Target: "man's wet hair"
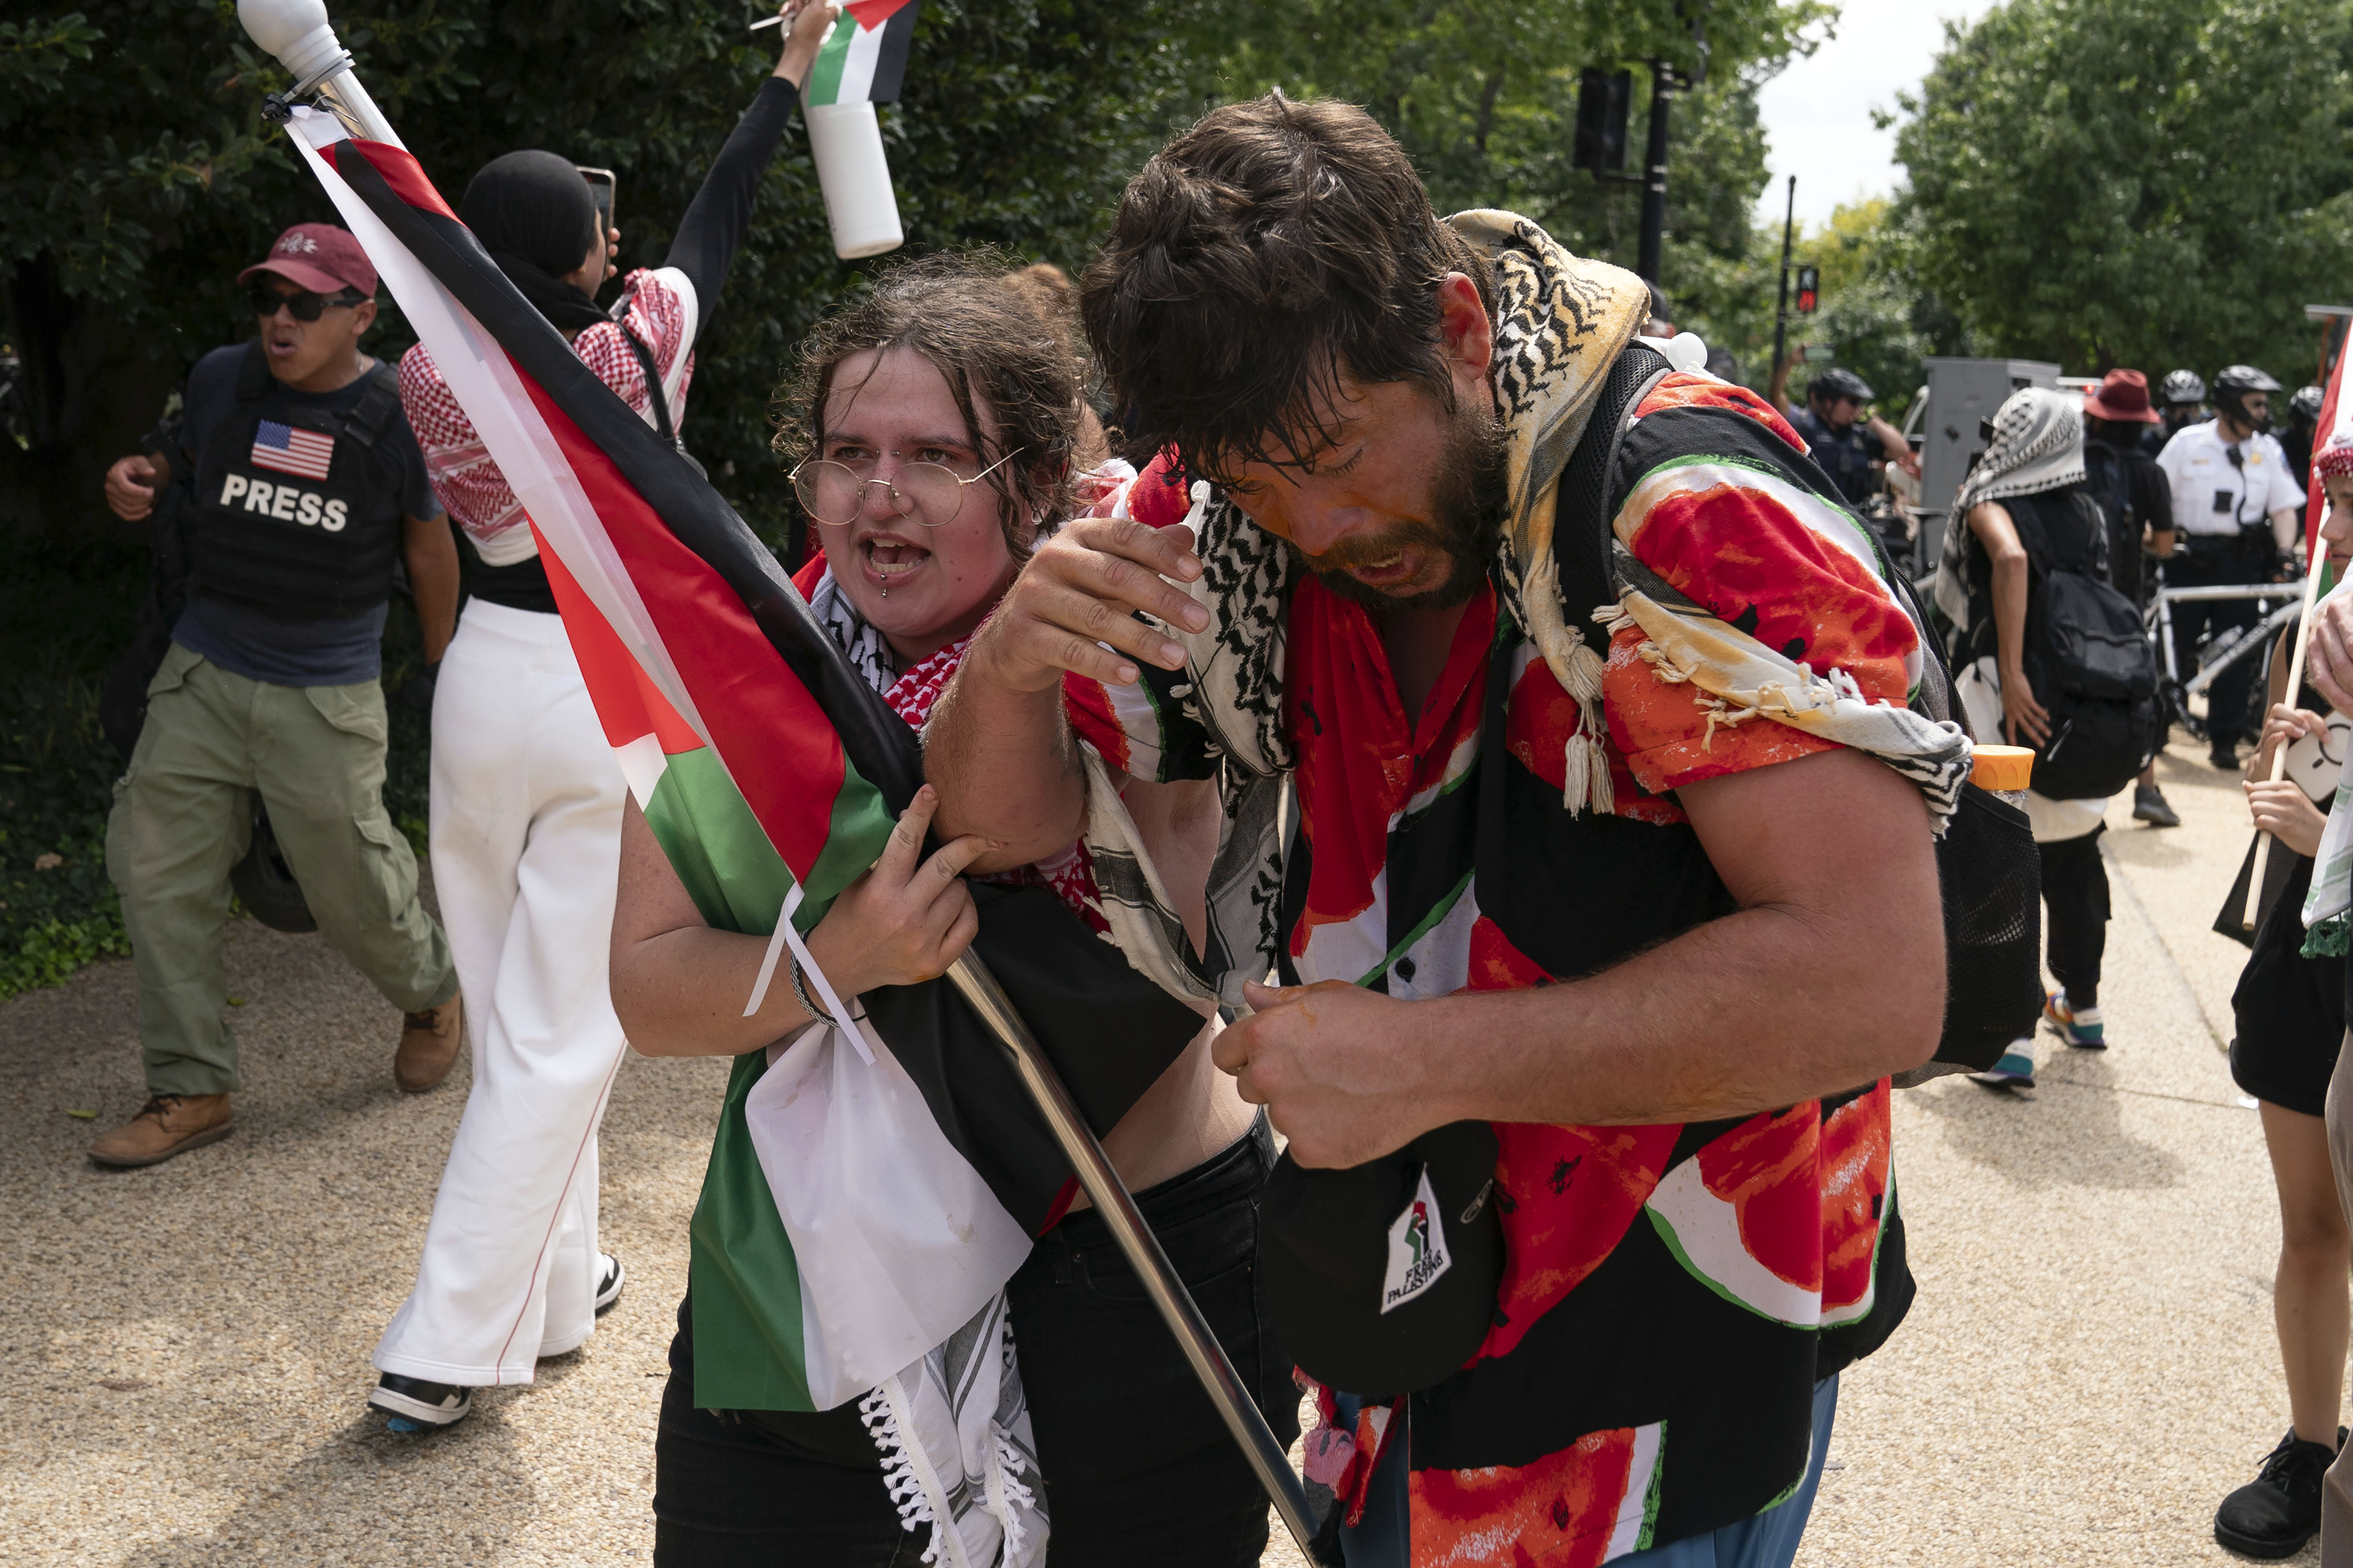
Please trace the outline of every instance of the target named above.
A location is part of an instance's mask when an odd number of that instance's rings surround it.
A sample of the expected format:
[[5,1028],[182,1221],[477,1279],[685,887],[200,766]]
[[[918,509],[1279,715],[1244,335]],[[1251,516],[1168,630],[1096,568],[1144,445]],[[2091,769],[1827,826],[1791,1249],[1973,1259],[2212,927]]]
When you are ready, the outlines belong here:
[[1127,186],[1111,232],[1082,281],[1082,310],[1127,457],[1140,464],[1163,448],[1176,447],[1190,473],[1215,480],[1250,462],[1312,461],[1332,445],[1342,376],[1362,384],[1419,379],[1451,409],[1454,399],[1443,348],[1437,289],[1450,271],[1465,273],[1493,312],[1490,270],[1431,208],[1427,190],[1402,147],[1361,108],[1331,100],[1292,100],[1280,93],[1213,110],[1156,153]]

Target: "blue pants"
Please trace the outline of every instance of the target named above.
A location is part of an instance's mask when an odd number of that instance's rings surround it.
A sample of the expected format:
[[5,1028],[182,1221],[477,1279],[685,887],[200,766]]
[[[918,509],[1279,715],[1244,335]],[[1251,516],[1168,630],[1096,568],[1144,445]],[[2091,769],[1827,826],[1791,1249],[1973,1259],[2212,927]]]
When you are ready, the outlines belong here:
[[[1812,1445],[1808,1467],[1795,1491],[1780,1503],[1737,1523],[1615,1559],[1610,1568],[1791,1568],[1809,1520],[1830,1447],[1836,1408],[1838,1378],[1835,1374],[1817,1384],[1812,1405]],[[1348,1568],[1405,1568],[1410,1559],[1407,1547],[1406,1443],[1390,1444],[1373,1479],[1366,1513],[1360,1526],[1342,1531],[1343,1551]]]
[[1788,1568],[1793,1563],[1810,1515],[1828,1452],[1835,1416],[1838,1378],[1835,1374],[1817,1384],[1812,1409],[1812,1447],[1807,1469],[1795,1492],[1780,1504],[1736,1523],[1618,1559],[1612,1568]]

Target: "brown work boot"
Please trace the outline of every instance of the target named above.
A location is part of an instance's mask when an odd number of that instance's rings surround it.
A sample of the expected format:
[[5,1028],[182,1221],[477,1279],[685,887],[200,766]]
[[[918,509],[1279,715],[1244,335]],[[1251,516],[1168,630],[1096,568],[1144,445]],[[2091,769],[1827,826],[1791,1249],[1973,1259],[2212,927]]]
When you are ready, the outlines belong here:
[[454,1063],[461,1037],[462,998],[455,997],[427,1011],[404,1014],[404,1028],[395,1055],[394,1068],[396,1082],[402,1090],[414,1093],[430,1090],[441,1082]]
[[203,1095],[153,1095],[129,1122],[98,1138],[88,1150],[90,1159],[103,1165],[126,1168],[153,1165],[183,1152],[226,1138],[233,1130],[233,1116],[227,1093]]

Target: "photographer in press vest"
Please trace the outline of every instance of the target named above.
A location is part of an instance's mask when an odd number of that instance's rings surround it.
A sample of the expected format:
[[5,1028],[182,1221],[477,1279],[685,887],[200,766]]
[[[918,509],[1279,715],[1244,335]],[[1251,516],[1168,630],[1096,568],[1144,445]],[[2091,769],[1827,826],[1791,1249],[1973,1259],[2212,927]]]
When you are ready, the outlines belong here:
[[359,348],[375,318],[376,273],[352,236],[329,224],[301,224],[280,235],[263,260],[239,274],[259,328],[252,340],[207,353],[187,378],[183,427],[112,465],[104,482],[109,506],[128,521],[147,519],[164,486],[178,486],[191,517],[192,581],[110,818],[106,864],[121,897],[141,990],[140,1029],[150,1099],[130,1121],[96,1140],[89,1152],[102,1165],[146,1166],[228,1135],[239,1078],[237,1039],[221,1016],[227,998],[221,948],[230,901],[230,870],[248,851],[255,792],[322,934],[405,1015],[393,1069],[402,1089],[428,1090],[448,1072],[460,1039],[458,982],[444,933],[418,902],[416,858],[382,805],[386,732],[380,647],[396,560],[405,559],[431,665],[449,642],[459,581],[455,545],[401,407],[395,372]]

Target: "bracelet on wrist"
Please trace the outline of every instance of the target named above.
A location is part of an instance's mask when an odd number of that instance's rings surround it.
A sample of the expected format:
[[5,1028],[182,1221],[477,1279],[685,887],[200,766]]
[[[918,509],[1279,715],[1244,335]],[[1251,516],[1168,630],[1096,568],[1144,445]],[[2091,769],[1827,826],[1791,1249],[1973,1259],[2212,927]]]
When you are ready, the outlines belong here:
[[803,968],[797,957],[793,960],[791,981],[793,992],[799,1004],[811,1018],[828,1025],[839,1026],[838,1020],[825,1011],[813,1000],[806,984]]

